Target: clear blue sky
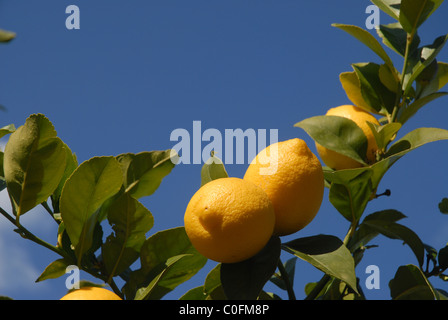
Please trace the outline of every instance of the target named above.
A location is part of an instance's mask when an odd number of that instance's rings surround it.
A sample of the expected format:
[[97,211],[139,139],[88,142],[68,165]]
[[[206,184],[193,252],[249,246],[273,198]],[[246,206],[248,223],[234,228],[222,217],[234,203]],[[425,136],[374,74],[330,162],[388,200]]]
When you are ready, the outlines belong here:
[[[9,109],[1,114],[1,126],[12,123],[19,127],[31,113],[43,113],[52,121],[59,135],[77,155],[80,162],[95,156],[168,149],[176,144],[170,138],[171,131],[182,127],[191,132],[194,119],[202,122],[202,129],[215,128],[224,133],[224,129],[278,129],[279,139],[303,138],[315,152],[314,144],[303,130],[293,127],[296,122],[312,116],[324,114],[328,108],[349,103],[339,81],[339,73],[351,70],[350,63],[378,61],[376,56],[346,33],[330,26],[334,22],[363,26],[368,15],[364,11],[371,3],[366,0],[322,1],[264,0],[226,0],[216,1],[194,0],[151,1],[121,0],[70,1],[60,0],[24,1],[0,0],[0,28],[16,31],[18,37],[9,44],[0,46],[0,103]],[[395,208],[409,217],[401,222],[416,231],[425,243],[441,249],[448,241],[448,217],[439,213],[437,205],[443,197],[448,197],[446,161],[448,154],[448,141],[427,145],[405,156],[388,173],[380,186],[380,192],[390,188],[393,196],[379,198],[367,206],[366,214],[379,210]],[[35,280],[48,264],[59,257],[47,250],[19,237],[5,219],[0,217],[0,294],[17,299],[58,299],[66,292],[64,277],[35,284]],[[178,165],[153,196],[141,200],[154,214],[155,225],[150,233],[183,225],[183,215],[189,199],[199,186],[201,165]],[[365,267],[373,263],[380,268],[380,290],[363,290],[371,299],[389,299],[388,283],[399,265],[417,262],[410,250],[397,240],[390,240],[380,236],[372,242],[380,247],[369,250],[357,271],[363,285],[366,278]],[[327,190],[321,209],[315,220],[304,230],[283,240],[323,233],[344,237],[348,224],[329,203]],[[448,128],[448,98],[441,98],[424,109],[402,129],[403,134],[420,126]],[[42,210],[38,209],[23,216],[22,223],[51,244],[56,242],[56,228]],[[448,33],[448,4],[444,3],[423,27],[420,34],[423,43],[431,43],[437,36]],[[296,268],[296,295],[302,299],[304,284],[320,279],[321,273],[305,262],[298,260]],[[197,276],[166,297],[175,300],[188,289],[201,284],[214,263],[210,262]],[[81,12],[80,30],[67,30],[65,7],[77,4]],[[226,166],[230,175],[242,178],[248,162]],[[441,61],[448,61],[447,48],[439,56]],[[391,22],[385,14],[381,14],[381,23]],[[4,207],[8,201],[4,193],[0,200]],[[398,66],[402,62],[388,49]]]

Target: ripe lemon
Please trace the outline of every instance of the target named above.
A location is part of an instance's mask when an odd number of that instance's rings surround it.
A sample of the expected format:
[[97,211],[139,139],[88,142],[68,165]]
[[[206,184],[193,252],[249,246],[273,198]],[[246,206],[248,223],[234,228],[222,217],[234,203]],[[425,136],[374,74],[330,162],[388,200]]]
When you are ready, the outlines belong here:
[[[342,105],[328,110],[326,115],[341,116],[352,120],[360,127],[366,136],[368,143],[366,158],[368,164],[374,163],[376,158],[377,144],[374,136],[367,122],[370,122],[379,125],[378,121],[374,116],[360,108],[352,105]],[[323,162],[329,167],[336,170],[347,169],[362,167],[362,164],[351,158],[328,149],[317,143],[316,144],[316,148]]]
[[193,246],[204,256],[217,262],[232,263],[243,261],[255,255],[267,244],[272,235],[275,221],[275,217],[272,205],[269,199],[262,189],[251,183],[239,178],[228,177],[214,180],[204,185],[192,196],[186,209],[184,220],[186,232]]
[[[276,215],[274,234],[282,236],[294,233],[308,225],[314,218],[320,208],[323,199],[324,187],[324,178],[321,164],[317,157],[311,152],[304,140],[296,138],[272,144],[260,152],[250,164],[244,176],[244,180],[252,182],[261,187],[266,193],[270,199],[274,207],[275,217]],[[272,173],[267,169],[271,167]]]
[[64,296],[59,300],[123,300],[118,295],[111,291],[103,288],[97,287],[82,287],[82,288],[74,290]]

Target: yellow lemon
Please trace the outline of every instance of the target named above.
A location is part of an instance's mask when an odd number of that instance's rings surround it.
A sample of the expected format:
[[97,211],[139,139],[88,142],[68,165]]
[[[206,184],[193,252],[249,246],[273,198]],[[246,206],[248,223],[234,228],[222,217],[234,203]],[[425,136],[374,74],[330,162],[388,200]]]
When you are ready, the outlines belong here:
[[275,220],[274,210],[269,199],[262,189],[255,185],[240,178],[228,177],[211,181],[201,187],[191,198],[186,209],[184,218],[185,230],[193,246],[204,256],[217,262],[232,263],[243,261],[257,254],[267,243],[272,236]]
[[[350,119],[356,123],[362,130],[366,136],[368,142],[366,158],[368,164],[374,163],[376,158],[376,152],[378,148],[373,134],[367,122],[370,122],[379,125],[378,121],[374,116],[360,108],[352,105],[342,105],[328,110],[326,115],[339,116]],[[351,158],[328,149],[317,143],[316,144],[316,149],[323,162],[329,167],[336,170],[348,169],[362,167],[362,164]]]
[[103,288],[97,287],[82,287],[82,288],[74,290],[64,296],[59,300],[123,300],[118,295],[111,291]]
[[272,144],[260,152],[250,164],[244,176],[244,180],[249,181],[261,187],[269,197],[274,207],[275,217],[275,225],[274,234],[282,236],[294,233],[302,229],[312,221],[320,208],[323,199],[324,187],[324,178],[321,164],[317,157],[313,154],[303,140],[296,138]]

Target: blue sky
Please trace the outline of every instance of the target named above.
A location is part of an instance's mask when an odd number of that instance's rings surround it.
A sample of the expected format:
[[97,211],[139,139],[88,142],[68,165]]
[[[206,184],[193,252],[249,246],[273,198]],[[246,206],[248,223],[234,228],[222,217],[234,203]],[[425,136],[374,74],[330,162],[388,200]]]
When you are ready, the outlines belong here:
[[[225,129],[278,129],[279,141],[297,137],[305,140],[315,153],[314,144],[303,130],[293,127],[296,122],[312,116],[324,114],[328,108],[349,103],[339,81],[339,73],[351,70],[350,63],[378,61],[378,57],[349,35],[330,26],[336,22],[363,26],[368,16],[365,11],[370,2],[366,0],[323,1],[263,0],[239,0],[213,1],[197,0],[147,1],[125,0],[68,1],[62,0],[22,1],[0,0],[0,28],[16,31],[18,37],[9,44],[0,46],[0,103],[9,109],[1,114],[2,126],[11,123],[20,126],[31,113],[43,113],[52,121],[60,137],[77,154],[79,163],[94,156],[167,149],[176,145],[169,137],[174,129],[183,128],[191,132],[194,120],[201,121],[202,129],[215,128],[224,134]],[[365,214],[393,207],[409,217],[401,222],[416,231],[425,243],[440,249],[448,240],[448,217],[439,213],[437,205],[443,197],[448,197],[446,162],[448,155],[448,142],[444,141],[427,145],[405,156],[387,173],[379,190],[391,189],[393,196],[379,198],[369,204]],[[0,219],[0,294],[17,299],[59,299],[66,291],[64,277],[35,284],[34,281],[47,265],[59,257],[16,235],[5,219]],[[176,166],[153,196],[141,200],[154,215],[155,225],[150,233],[182,225],[184,212],[189,199],[199,186],[201,164]],[[373,243],[380,246],[368,251],[357,270],[361,282],[366,281],[365,267],[373,263],[380,267],[380,290],[365,290],[366,296],[375,299],[389,299],[388,282],[400,264],[417,263],[412,252],[399,241],[378,237]],[[344,237],[348,224],[331,205],[326,191],[320,212],[309,227],[283,240],[323,233]],[[448,129],[448,99],[442,97],[424,109],[402,129],[402,133],[424,126]],[[448,4],[444,2],[437,12],[421,27],[420,35],[424,44],[448,32]],[[55,243],[56,228],[42,210],[37,209],[23,216],[23,224],[47,241]],[[296,295],[302,298],[304,284],[320,279],[321,272],[299,260],[296,267]],[[176,299],[187,290],[203,283],[204,277],[214,264],[210,262],[199,274],[165,298]],[[81,12],[79,30],[67,30],[65,7],[76,4]],[[229,175],[242,178],[248,163],[227,165]],[[439,56],[441,61],[448,61],[446,47]],[[381,14],[381,23],[392,22],[385,14]],[[7,197],[2,193],[0,201],[7,208]],[[394,53],[388,50],[399,66],[401,62]]]

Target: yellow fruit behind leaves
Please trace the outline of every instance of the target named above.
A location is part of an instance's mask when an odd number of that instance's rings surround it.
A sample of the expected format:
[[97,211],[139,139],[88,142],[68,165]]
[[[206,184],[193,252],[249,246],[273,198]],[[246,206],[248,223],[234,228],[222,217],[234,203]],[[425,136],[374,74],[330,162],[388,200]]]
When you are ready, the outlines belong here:
[[64,296],[59,300],[123,300],[119,296],[110,290],[98,287],[82,287],[82,288],[74,290]]
[[[370,122],[380,126],[378,121],[374,116],[360,108],[352,105],[343,105],[329,109],[325,115],[339,116],[347,118],[355,122],[362,130],[366,136],[368,144],[366,156],[368,164],[374,163],[376,158],[377,144],[374,136],[367,122]],[[316,142],[316,149],[323,162],[329,167],[335,170],[349,169],[354,168],[362,167],[362,164],[353,159],[326,148]]]
[[[296,138],[270,145],[259,153],[249,166],[244,176],[244,180],[249,181],[261,187],[266,193],[270,199],[274,207],[276,219],[274,234],[282,236],[294,233],[300,230],[310,223],[314,218],[319,210],[323,199],[324,187],[324,178],[321,164],[318,159],[310,150],[303,140]],[[276,168],[275,172],[268,173],[269,166],[271,170]]]
[[273,233],[275,218],[273,207],[268,197],[262,189],[251,183],[240,178],[228,177],[211,181],[202,186],[191,198],[185,212],[184,221],[186,233],[195,249],[209,259],[219,262],[232,263],[243,261],[255,255],[267,244]]

